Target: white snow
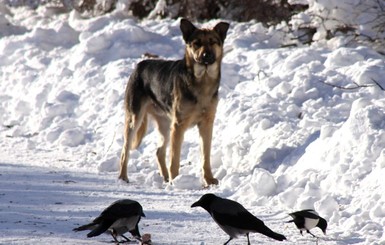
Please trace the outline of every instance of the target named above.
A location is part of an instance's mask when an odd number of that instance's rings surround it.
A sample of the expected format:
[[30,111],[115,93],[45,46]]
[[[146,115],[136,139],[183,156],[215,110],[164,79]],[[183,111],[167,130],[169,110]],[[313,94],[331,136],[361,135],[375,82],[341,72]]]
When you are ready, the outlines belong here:
[[[8,9],[0,3],[0,210],[0,244],[101,244],[111,241],[110,237],[103,235],[88,240],[85,233],[73,233],[72,229],[91,220],[113,201],[122,198],[130,198],[141,202],[146,216],[140,223],[141,233],[151,233],[154,244],[223,244],[228,238],[203,209],[191,209],[190,205],[205,193],[209,192],[238,201],[275,231],[284,234],[289,240],[279,244],[307,244],[316,242],[311,236],[301,236],[294,225],[285,223],[289,218],[288,213],[306,208],[313,208],[328,221],[327,237],[317,228],[312,232],[321,237],[318,244],[381,244],[385,242],[385,183],[382,179],[385,173],[385,99],[384,82],[385,58],[367,46],[341,47],[339,38],[296,48],[278,48],[286,37],[274,28],[265,29],[259,22],[241,23],[232,22],[225,45],[226,54],[223,61],[220,100],[216,117],[212,147],[212,168],[220,183],[207,189],[202,188],[199,141],[196,128],[186,133],[182,151],[180,175],[169,185],[163,183],[158,173],[155,157],[158,137],[152,123],[139,149],[131,152],[128,168],[129,184],[117,181],[118,162],[123,140],[122,133],[124,121],[123,104],[125,86],[130,74],[145,52],[176,60],[183,56],[184,49],[178,20],[146,20],[138,22],[118,10],[104,16],[84,20],[76,13],[52,15],[42,9],[35,11],[24,8]],[[251,234],[251,242],[275,244],[273,240],[258,234]],[[313,1],[312,9],[336,1]],[[247,238],[239,238],[230,244],[245,244]],[[373,26],[366,26],[369,33]]]

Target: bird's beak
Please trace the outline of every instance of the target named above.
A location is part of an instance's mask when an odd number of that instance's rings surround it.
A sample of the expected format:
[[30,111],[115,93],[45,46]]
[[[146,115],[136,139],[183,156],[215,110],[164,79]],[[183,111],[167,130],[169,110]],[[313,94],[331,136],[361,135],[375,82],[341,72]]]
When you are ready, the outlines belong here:
[[201,206],[199,201],[196,202],[191,205],[191,208],[196,207],[197,207]]

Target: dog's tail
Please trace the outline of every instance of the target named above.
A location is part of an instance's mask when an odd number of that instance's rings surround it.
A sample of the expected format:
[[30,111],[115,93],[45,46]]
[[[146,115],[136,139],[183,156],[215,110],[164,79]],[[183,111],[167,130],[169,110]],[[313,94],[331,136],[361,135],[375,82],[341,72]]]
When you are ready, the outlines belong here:
[[140,145],[145,134],[146,134],[148,121],[147,115],[144,115],[142,122],[138,129],[134,138],[131,145],[131,149],[136,149]]

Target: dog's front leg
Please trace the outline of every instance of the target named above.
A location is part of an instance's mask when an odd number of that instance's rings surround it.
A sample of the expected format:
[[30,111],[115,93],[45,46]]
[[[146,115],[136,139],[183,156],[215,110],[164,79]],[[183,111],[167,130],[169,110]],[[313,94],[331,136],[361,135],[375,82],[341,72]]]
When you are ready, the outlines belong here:
[[175,177],[179,175],[180,161],[181,148],[184,136],[184,132],[186,131],[187,127],[185,124],[180,124],[176,121],[173,121],[171,126],[170,139],[171,139],[170,146],[170,155],[171,161],[169,169],[169,173],[170,181],[174,179]]
[[202,158],[203,164],[202,168],[203,172],[203,175],[207,185],[218,185],[218,181],[215,177],[214,179],[211,169],[210,157],[211,155],[211,144],[212,140],[213,124],[214,120],[215,112],[214,113],[210,113],[204,117],[204,118],[198,125],[199,132],[200,134],[201,144]]

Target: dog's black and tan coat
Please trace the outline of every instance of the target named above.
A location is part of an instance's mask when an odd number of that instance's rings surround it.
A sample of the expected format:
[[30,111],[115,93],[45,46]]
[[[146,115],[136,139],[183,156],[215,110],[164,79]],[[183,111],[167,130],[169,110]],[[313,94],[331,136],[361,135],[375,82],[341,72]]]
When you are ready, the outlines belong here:
[[[218,93],[221,71],[221,62],[223,55],[223,44],[229,27],[228,23],[220,22],[212,29],[199,29],[186,19],[181,19],[180,27],[186,46],[184,59],[175,61],[159,60],[144,60],[139,63],[131,75],[126,88],[125,101],[125,117],[124,144],[121,154],[119,178],[128,182],[127,171],[127,165],[130,150],[138,147],[146,132],[148,114],[156,121],[161,138],[160,145],[156,153],[160,172],[165,181],[173,180],[179,173],[181,148],[185,131],[191,127],[197,125],[200,135],[203,165],[203,174],[207,185],[219,183],[213,176],[210,164],[210,156],[213,126],[218,100]],[[168,170],[166,166],[166,148],[170,141],[170,165]]]

